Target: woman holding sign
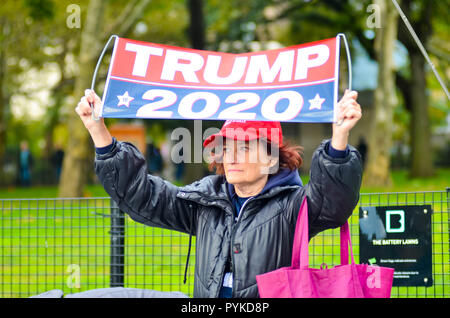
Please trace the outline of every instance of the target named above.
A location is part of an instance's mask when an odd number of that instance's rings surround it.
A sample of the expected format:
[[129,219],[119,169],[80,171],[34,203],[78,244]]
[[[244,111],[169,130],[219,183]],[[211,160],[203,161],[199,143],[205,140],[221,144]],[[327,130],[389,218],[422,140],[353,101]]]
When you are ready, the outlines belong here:
[[95,170],[106,191],[124,212],[128,213],[133,220],[147,225],[180,231],[196,236],[196,259],[194,297],[258,297],[256,275],[290,265],[295,226],[301,202],[307,198],[310,238],[326,229],[339,227],[347,221],[358,201],[362,174],[362,162],[358,151],[348,144],[349,133],[361,117],[361,108],[357,101],[357,92],[348,90],[338,104],[338,121],[341,125],[333,124],[333,138],[322,143],[313,155],[309,183],[303,186],[298,171],[302,161],[299,151],[301,147],[289,146],[283,139],[280,123],[237,120],[226,121],[220,132],[205,139],[204,146],[212,150],[212,161],[210,165],[217,173],[183,187],[177,187],[169,182],[148,174],[144,158],[133,144],[118,141],[110,135],[101,117],[100,121],[92,120],[90,102],[97,110],[102,102],[92,90],[87,90],[76,110],[92,138],[96,147]]

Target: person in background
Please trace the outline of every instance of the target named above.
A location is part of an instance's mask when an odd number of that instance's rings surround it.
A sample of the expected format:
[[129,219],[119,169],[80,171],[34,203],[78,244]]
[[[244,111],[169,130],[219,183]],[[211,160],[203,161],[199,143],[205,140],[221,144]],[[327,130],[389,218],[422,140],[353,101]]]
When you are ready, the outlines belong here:
[[160,176],[162,172],[163,166],[163,161],[160,150],[159,149],[154,143],[150,142],[147,146],[147,155],[148,167],[150,174],[156,175]]
[[54,153],[52,154],[51,161],[54,167],[56,175],[56,182],[59,182],[60,177],[61,173],[64,156],[64,152],[61,146],[62,145],[56,144]]
[[[175,173],[174,171],[175,181],[176,181],[180,183],[182,182],[184,176],[185,168],[185,164],[184,162],[180,162],[175,164]],[[179,153],[179,154],[182,158],[183,154],[183,149],[181,149]]]
[[33,163],[33,159],[32,155],[30,151],[28,142],[24,140],[25,141],[21,141],[20,145],[19,164],[19,175],[20,185],[25,187],[29,187],[31,184],[31,171]]
[[365,167],[367,155],[367,149],[368,147],[365,139],[364,136],[361,136],[359,139],[359,144],[358,142],[357,148],[360,153],[362,158],[363,168],[364,169]]

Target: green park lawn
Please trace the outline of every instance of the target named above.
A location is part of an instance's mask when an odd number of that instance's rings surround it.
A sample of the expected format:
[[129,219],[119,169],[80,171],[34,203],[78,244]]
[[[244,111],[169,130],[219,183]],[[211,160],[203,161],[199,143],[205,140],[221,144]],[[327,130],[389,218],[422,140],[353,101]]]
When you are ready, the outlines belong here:
[[[99,184],[86,187],[85,194],[86,198],[70,200],[44,199],[57,197],[57,187],[41,187],[0,189],[0,209],[2,213],[0,220],[0,297],[26,297],[56,288],[69,293],[110,286],[110,208],[108,199],[94,199],[108,196]],[[193,278],[195,258],[195,238],[193,244],[190,262],[189,277],[186,285],[182,284],[189,236],[165,230],[143,226],[126,217],[125,254],[125,286],[166,291],[181,291],[192,296]],[[392,293],[394,297],[443,297],[450,295],[448,240],[448,211],[447,202],[441,202],[433,208],[442,212],[438,219],[433,219],[433,261],[434,283],[433,287],[395,287]],[[434,178],[409,180],[405,171],[393,171],[393,186],[386,189],[362,188],[360,193],[394,192],[445,191],[450,185],[450,169],[438,169]],[[310,243],[311,266],[317,267],[324,262],[335,266],[339,261],[339,241],[338,230],[329,230],[314,238]],[[358,263],[359,248],[357,240],[358,212],[356,208],[350,220],[353,235],[355,259]],[[303,182],[307,182],[308,176],[302,176]]]
[[[408,172],[405,170],[397,170],[392,172],[392,186],[387,188],[378,188],[374,187],[361,189],[361,193],[380,192],[395,192],[418,191],[444,191],[448,187],[450,187],[450,168],[439,168],[441,169],[436,169],[435,176],[429,178],[411,179],[408,178]],[[14,187],[6,188],[0,188],[0,199],[17,198],[56,198],[58,192],[56,186],[35,186],[37,187],[25,188]],[[86,197],[104,197],[108,196],[101,185],[89,185],[85,188],[84,195]],[[309,176],[307,175],[301,175],[304,184],[308,182]]]

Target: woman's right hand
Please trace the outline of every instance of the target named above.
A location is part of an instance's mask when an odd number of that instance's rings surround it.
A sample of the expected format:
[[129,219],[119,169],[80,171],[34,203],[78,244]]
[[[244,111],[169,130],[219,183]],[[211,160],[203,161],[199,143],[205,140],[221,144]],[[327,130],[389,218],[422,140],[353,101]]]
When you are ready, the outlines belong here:
[[85,92],[85,96],[82,97],[75,110],[80,117],[84,125],[89,132],[93,140],[96,147],[104,147],[110,145],[112,142],[112,138],[105,124],[103,118],[99,118],[96,122],[92,117],[92,113],[93,109],[91,108],[90,103],[92,103],[94,107],[95,116],[99,116],[99,110],[101,106],[101,101],[97,94],[93,90],[87,89]]
[[96,95],[94,91],[87,89],[85,92],[85,96],[82,97],[75,110],[80,117],[87,130],[90,131],[100,128],[105,125],[102,117],[99,121],[93,120],[92,115],[92,109],[90,105],[91,102],[94,106],[95,115],[98,116],[99,111],[101,104],[100,98]]

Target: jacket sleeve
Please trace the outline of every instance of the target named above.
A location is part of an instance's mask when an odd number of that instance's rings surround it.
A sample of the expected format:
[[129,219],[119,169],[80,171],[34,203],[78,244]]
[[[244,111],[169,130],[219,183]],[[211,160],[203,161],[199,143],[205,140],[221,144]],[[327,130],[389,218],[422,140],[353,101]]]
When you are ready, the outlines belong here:
[[142,224],[178,231],[196,235],[193,232],[195,219],[193,214],[195,213],[194,206],[176,196],[178,192],[178,187],[158,177],[147,174],[147,169],[145,160],[143,156],[135,146],[130,143],[117,141],[114,137],[111,150],[104,154],[97,153],[95,159],[95,171],[105,190],[118,205],[121,210],[125,212],[134,220]]
[[362,176],[362,161],[359,152],[353,147],[349,145],[349,150],[345,158],[334,158],[327,154],[325,147],[331,140],[324,140],[315,152],[313,156],[310,171],[310,178],[309,182],[305,187],[305,191],[308,204],[309,220],[309,234],[310,238],[318,233],[327,229],[339,227],[344,224],[351,215],[358,202]]

